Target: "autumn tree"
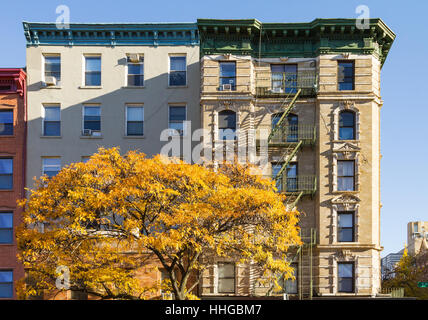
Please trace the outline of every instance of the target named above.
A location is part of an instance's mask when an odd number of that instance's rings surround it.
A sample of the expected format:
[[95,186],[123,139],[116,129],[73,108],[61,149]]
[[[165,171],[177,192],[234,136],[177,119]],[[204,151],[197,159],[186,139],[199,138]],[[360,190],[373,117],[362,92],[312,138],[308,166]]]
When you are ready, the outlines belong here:
[[284,196],[277,193],[273,182],[253,173],[254,167],[231,164],[224,164],[217,169],[187,164],[179,160],[169,160],[160,156],[146,158],[142,153],[130,152],[121,157],[118,148],[100,149],[87,163],[74,163],[64,168],[53,178],[42,177],[37,180],[29,198],[20,204],[25,208],[24,223],[18,231],[19,255],[32,280],[21,286],[19,291],[21,298],[43,292],[56,292],[57,266],[67,266],[70,271],[70,288],[97,296],[102,299],[139,299],[155,288],[141,285],[135,271],[146,265],[149,259],[156,259],[168,275],[170,289],[178,300],[189,298],[193,289],[198,285],[198,277],[192,277],[206,267],[201,262],[204,255],[212,254],[258,265],[268,277],[280,273],[289,279],[293,275],[286,254],[289,247],[300,243],[297,212],[285,209]]
[[421,299],[428,299],[428,288],[418,288],[418,282],[428,281],[428,251],[422,252],[414,256],[408,254],[407,248],[405,249],[402,257],[395,267],[392,273],[392,276],[382,282],[382,288],[395,288],[400,287],[404,288],[404,295],[407,297],[415,297]]

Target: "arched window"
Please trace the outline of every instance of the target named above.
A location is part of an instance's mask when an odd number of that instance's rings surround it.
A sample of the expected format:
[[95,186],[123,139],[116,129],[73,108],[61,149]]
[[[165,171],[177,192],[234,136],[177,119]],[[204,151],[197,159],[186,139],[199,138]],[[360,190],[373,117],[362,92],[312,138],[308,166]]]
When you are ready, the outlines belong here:
[[225,110],[220,112],[219,111],[218,118],[219,140],[236,140],[236,113],[233,111],[229,110]]
[[352,111],[341,111],[339,115],[339,140],[355,140],[355,113]]
[[[280,142],[297,142],[298,138],[298,116],[294,114],[289,114],[286,119],[282,120],[282,127],[280,131],[279,129],[273,138],[275,140],[280,140]],[[272,119],[271,121],[272,125],[272,129],[274,129],[278,123],[283,114],[283,113],[272,114]]]

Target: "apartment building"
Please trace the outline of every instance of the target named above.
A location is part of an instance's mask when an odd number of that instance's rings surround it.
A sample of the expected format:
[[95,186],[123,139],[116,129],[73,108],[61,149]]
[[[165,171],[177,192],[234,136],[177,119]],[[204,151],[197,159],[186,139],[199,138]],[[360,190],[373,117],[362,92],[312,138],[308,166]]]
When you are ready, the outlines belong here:
[[15,237],[15,229],[21,221],[21,215],[22,209],[18,207],[16,201],[25,197],[24,191],[25,183],[25,173],[26,127],[26,118],[27,114],[26,101],[26,74],[24,70],[19,68],[1,68],[0,71],[0,299],[9,299],[16,298],[15,289],[15,284],[17,280],[23,276],[24,272],[22,265],[18,262],[16,257],[17,251],[17,243]]
[[409,255],[416,256],[420,251],[428,250],[428,221],[415,221],[407,223],[407,247]]
[[[295,281],[283,281],[283,292],[297,298],[375,296],[380,290],[380,253],[382,249],[380,241],[380,110],[383,103],[380,94],[380,71],[396,35],[379,19],[370,19],[368,28],[360,29],[355,19],[317,19],[309,23],[263,23],[257,20],[224,20],[198,19],[200,43],[202,127],[208,131],[204,138],[205,144],[217,154],[246,150],[243,158],[250,161],[253,156],[266,159],[261,166],[263,173],[276,181],[278,190],[288,196],[288,205],[301,211],[300,222],[303,245],[290,251],[296,277]],[[202,277],[201,297],[251,296],[266,295],[272,288],[257,281],[257,272],[252,265],[243,265],[215,258]]]
[[199,42],[196,23],[162,24],[70,24],[69,29],[62,29],[54,23],[39,23],[23,22],[27,44],[28,101],[29,105],[28,122],[28,158],[27,186],[32,187],[33,178],[43,174],[54,175],[64,166],[73,162],[86,161],[100,146],[107,147],[119,146],[124,154],[129,150],[138,150],[150,156],[160,153],[165,141],[161,141],[161,133],[165,130],[162,140],[168,140],[170,136],[180,140],[189,140],[192,132],[184,132],[183,121],[191,121],[194,130],[200,126],[199,95]]

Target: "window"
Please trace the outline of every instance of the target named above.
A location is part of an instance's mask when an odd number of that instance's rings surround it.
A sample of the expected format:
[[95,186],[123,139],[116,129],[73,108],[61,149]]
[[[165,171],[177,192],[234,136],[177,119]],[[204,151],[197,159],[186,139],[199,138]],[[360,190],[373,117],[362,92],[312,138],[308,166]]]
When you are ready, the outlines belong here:
[[101,108],[98,106],[84,106],[84,117],[83,130],[91,130],[92,134],[94,132],[98,132],[98,134],[101,130]]
[[354,291],[354,264],[351,262],[339,262],[338,265],[338,292],[353,293]]
[[223,85],[230,85],[231,90],[236,90],[236,63],[234,62],[220,62],[220,90],[223,90]]
[[89,161],[90,160],[90,156],[82,156],[81,158],[81,162],[85,163]]
[[354,62],[352,61],[338,61],[338,89],[341,90],[354,90]]
[[11,158],[0,158],[0,190],[9,190],[13,189],[13,159]]
[[60,136],[61,134],[61,130],[60,107],[58,106],[44,106],[43,128],[43,135],[46,136]]
[[226,110],[219,112],[218,117],[219,136],[219,140],[236,140],[236,113],[230,110]]
[[53,83],[58,86],[59,86],[61,82],[61,60],[60,55],[51,55],[47,56],[44,56],[44,71],[45,83],[48,79],[48,77],[53,77],[55,82]]
[[338,242],[353,242],[354,240],[354,212],[338,212]]
[[169,109],[169,129],[172,129],[177,130],[179,135],[183,135],[184,133],[184,122],[186,119],[186,107],[184,106],[170,106]]
[[419,232],[418,225],[416,222],[413,226],[414,229],[414,233],[418,233]]
[[218,293],[234,293],[235,291],[235,267],[234,263],[219,263],[218,266]]
[[352,160],[339,160],[337,163],[337,168],[338,172],[337,177],[338,177],[337,186],[337,190],[340,191],[354,191],[355,189],[355,180],[354,182],[355,175],[354,177],[355,171],[355,162]]
[[13,135],[13,110],[0,110],[0,135]]
[[271,67],[272,91],[275,93],[297,93],[297,64],[272,64]]
[[169,86],[182,86],[186,85],[186,56],[170,56],[170,60],[169,81]]
[[134,61],[131,61],[129,55],[127,58],[127,71],[128,69],[127,84],[129,86],[144,86],[144,59],[142,56],[138,56],[139,61],[138,62]]
[[127,106],[126,109],[126,120],[127,118],[126,127],[126,135],[131,136],[142,136],[144,132],[144,111],[143,107],[139,106]]
[[293,280],[289,279],[285,280],[285,292],[289,294],[297,294],[298,292],[298,264],[296,263],[292,263],[290,266],[293,268],[294,272],[295,280]]
[[50,178],[54,177],[61,169],[61,159],[58,157],[54,158],[43,158],[43,170],[42,174],[46,175]]
[[11,270],[0,270],[0,298],[13,298],[13,271]]
[[339,115],[339,140],[354,140],[355,138],[355,113],[352,111],[341,111]]
[[294,192],[298,190],[298,166],[296,162],[290,162],[287,167],[286,170],[287,180],[286,191],[289,192]]
[[101,84],[101,56],[85,56],[85,86],[100,86]]
[[13,213],[9,212],[0,212],[0,244],[12,244],[13,242]]
[[[275,180],[281,169],[283,165],[283,163],[272,163],[271,168],[272,166],[272,179]],[[276,181],[276,187],[278,190],[278,192],[282,192],[283,190],[282,184],[283,181],[282,177],[279,177]]]

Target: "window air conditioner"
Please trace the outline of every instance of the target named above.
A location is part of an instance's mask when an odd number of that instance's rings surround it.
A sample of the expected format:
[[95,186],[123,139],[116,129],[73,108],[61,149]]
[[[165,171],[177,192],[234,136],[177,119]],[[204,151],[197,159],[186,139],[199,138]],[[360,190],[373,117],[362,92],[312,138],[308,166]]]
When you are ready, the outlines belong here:
[[283,93],[283,89],[280,87],[274,87],[276,88],[272,88],[271,91],[274,93]]
[[49,86],[53,86],[57,85],[57,79],[55,77],[51,76],[46,76],[45,79],[45,85]]
[[230,84],[223,84],[221,87],[222,91],[228,91],[232,90],[232,85]]
[[136,54],[132,53],[134,54],[129,54],[129,57],[128,55],[130,62],[137,63],[141,60],[140,59],[139,54]]
[[82,133],[84,137],[85,136],[92,136],[92,130],[90,129],[84,129]]

